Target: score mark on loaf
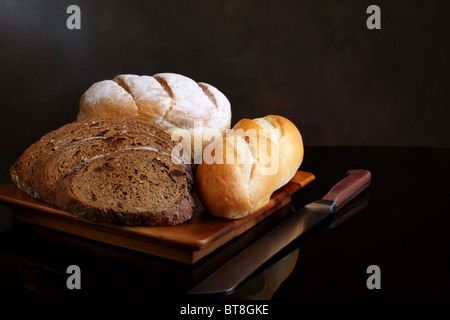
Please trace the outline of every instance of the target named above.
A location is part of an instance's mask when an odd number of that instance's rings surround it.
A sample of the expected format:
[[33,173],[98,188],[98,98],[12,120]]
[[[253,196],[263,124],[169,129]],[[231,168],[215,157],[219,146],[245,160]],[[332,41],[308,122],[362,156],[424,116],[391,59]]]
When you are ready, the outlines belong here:
[[[127,74],[118,75],[111,80],[104,80],[93,84],[81,97],[77,119],[104,117],[137,117],[149,121],[165,130],[170,134],[177,132],[177,136],[183,136],[185,145],[191,150],[188,159],[192,163],[200,162],[203,148],[213,140],[205,137],[224,136],[231,123],[231,105],[225,95],[212,85],[202,82],[197,82],[185,76],[174,73],[159,73],[152,76]],[[201,150],[196,152],[194,148],[197,144]]]

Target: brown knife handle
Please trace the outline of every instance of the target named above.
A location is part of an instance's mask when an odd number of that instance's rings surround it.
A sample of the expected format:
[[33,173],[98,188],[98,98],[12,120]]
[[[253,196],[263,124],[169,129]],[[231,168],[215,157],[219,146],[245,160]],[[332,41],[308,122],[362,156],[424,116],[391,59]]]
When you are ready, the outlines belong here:
[[371,181],[371,174],[369,170],[350,170],[346,172],[346,177],[337,183],[322,199],[334,202],[335,208],[336,206],[336,211],[359,194],[369,186]]

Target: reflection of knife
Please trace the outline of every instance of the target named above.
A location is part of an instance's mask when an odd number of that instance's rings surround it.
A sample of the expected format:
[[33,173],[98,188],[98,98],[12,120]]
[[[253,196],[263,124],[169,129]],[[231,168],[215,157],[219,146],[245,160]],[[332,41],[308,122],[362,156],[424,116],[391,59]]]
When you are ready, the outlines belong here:
[[188,293],[193,294],[222,293],[229,293],[243,281],[247,278],[267,261],[299,236],[307,231],[329,215],[336,212],[370,185],[371,179],[371,175],[369,171],[365,170],[351,170],[347,172],[347,176],[339,182],[322,198],[305,206],[284,221],[278,226],[236,256],[220,268],[207,278],[192,288]]

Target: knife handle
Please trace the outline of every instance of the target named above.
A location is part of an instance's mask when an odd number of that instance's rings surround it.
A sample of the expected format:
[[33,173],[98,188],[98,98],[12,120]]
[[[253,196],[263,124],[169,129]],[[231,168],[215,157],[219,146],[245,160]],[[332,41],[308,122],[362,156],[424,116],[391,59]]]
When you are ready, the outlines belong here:
[[333,202],[337,212],[340,208],[358,195],[370,185],[371,179],[371,174],[369,170],[350,170],[346,172],[346,177],[340,181],[335,185],[332,188],[322,199],[327,200]]

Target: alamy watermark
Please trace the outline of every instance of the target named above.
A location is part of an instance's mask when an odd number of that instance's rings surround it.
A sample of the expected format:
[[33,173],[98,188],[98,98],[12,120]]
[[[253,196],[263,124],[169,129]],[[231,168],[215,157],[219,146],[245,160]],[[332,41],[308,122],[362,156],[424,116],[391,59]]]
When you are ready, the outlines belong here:
[[71,15],[67,18],[66,23],[66,25],[69,30],[72,30],[77,29],[77,30],[81,29],[81,11],[79,6],[75,5],[71,5],[67,7],[66,13]]
[[368,5],[366,12],[368,14],[372,14],[367,18],[366,22],[366,25],[369,30],[377,29],[381,29],[381,10],[379,6],[375,5],[370,5],[369,7]]
[[[66,13],[71,15],[66,19],[66,25],[69,30],[81,30],[81,10],[79,6],[75,5],[71,5],[66,8]],[[371,15],[366,19],[366,24],[367,28],[371,30],[376,29],[381,29],[381,8],[377,5],[371,5],[366,8],[366,13]]]
[[171,153],[173,163],[181,163],[198,164],[202,163],[209,164],[233,164],[242,165],[246,164],[250,165],[257,164],[262,175],[272,175],[278,172],[280,159],[279,148],[278,141],[273,141],[268,133],[264,130],[246,129],[228,129],[225,134],[226,140],[219,130],[205,130],[201,122],[197,122],[192,130],[180,129],[176,129],[170,133],[172,141],[178,141]]
[[81,289],[81,270],[79,266],[75,265],[71,265],[67,267],[66,272],[66,273],[71,275],[66,279],[66,285],[68,289],[72,290],[73,289]]
[[366,273],[371,275],[367,278],[366,284],[367,288],[371,290],[374,289],[381,289],[381,270],[379,266],[375,265],[371,265],[367,267]]

